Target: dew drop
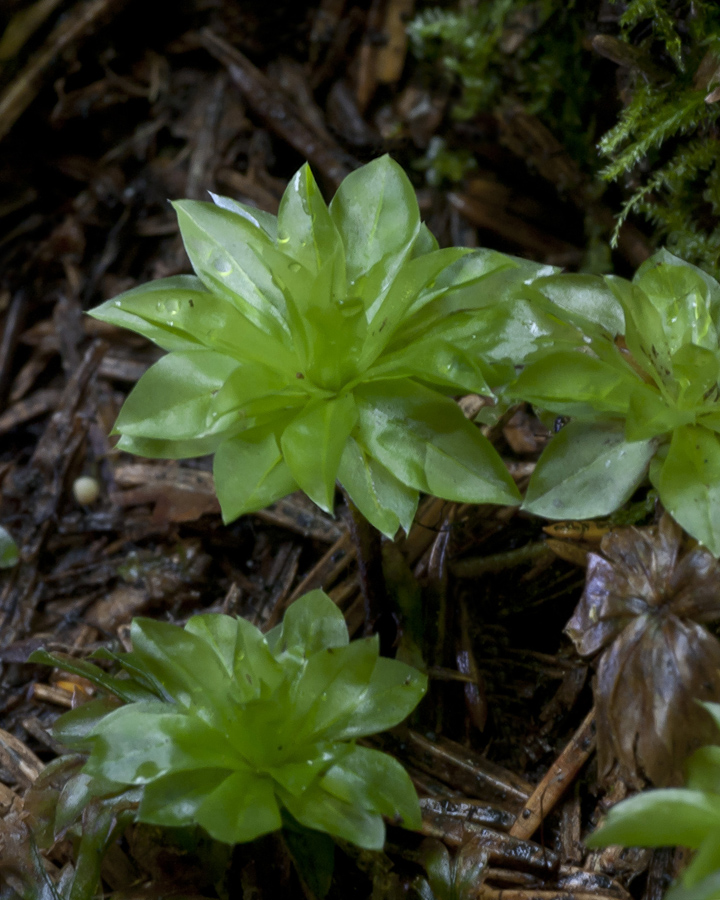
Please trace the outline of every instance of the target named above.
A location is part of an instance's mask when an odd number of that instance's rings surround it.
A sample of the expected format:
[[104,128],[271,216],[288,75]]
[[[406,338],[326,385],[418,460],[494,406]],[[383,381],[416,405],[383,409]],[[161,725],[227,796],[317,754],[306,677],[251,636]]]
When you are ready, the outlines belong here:
[[288,243],[290,239],[289,235],[282,233],[278,233],[277,241],[279,245],[284,245]]
[[122,305],[120,300],[116,300],[115,299],[114,304],[116,307],[120,307]]
[[169,313],[172,316],[176,315],[179,311],[180,307],[179,301],[173,299],[166,302],[165,307],[165,311]]
[[606,460],[605,465],[606,468],[609,468],[611,464],[611,460]]
[[158,312],[163,313],[166,311],[166,302],[161,300],[159,300],[156,304],[156,308]]
[[292,262],[289,266],[289,270],[292,272],[296,272],[300,271],[301,267],[301,264],[297,262]]
[[216,272],[223,275],[229,274],[232,270],[232,264],[228,258],[223,256],[215,256],[212,261],[212,265]]

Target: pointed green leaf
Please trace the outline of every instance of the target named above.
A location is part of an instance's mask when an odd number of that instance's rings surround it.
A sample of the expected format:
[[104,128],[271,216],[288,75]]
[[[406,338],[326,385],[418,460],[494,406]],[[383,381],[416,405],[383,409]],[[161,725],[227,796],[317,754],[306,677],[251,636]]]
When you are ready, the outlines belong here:
[[326,649],[347,646],[349,642],[348,632],[344,617],[337,605],[321,590],[314,590],[302,596],[288,607],[282,623],[274,634],[271,645],[276,656],[289,652],[307,659],[312,655]]
[[419,803],[415,789],[405,769],[392,757],[380,751],[363,747],[355,747],[351,752],[330,768],[320,782],[321,788],[346,803],[378,813],[407,828],[419,830],[422,823]]
[[359,415],[359,437],[367,451],[404,483],[414,488],[448,499],[466,502],[514,504],[519,496],[512,480],[496,452],[475,426],[467,421],[455,403],[426,388],[408,381],[379,381],[359,387],[356,391]]
[[338,475],[341,484],[357,507],[370,523],[392,540],[400,526],[408,534],[417,509],[419,498],[418,492],[397,479],[388,469],[366,452],[354,438],[348,437],[341,460]]
[[648,385],[639,384],[632,389],[629,398],[629,406],[625,434],[628,441],[635,441],[644,440],[668,433],[680,426],[694,422],[696,413],[692,410],[683,410],[673,405],[669,405],[659,392]]
[[97,686],[113,694],[125,702],[130,702],[148,699],[153,696],[150,691],[130,679],[119,678],[108,674],[98,667],[86,660],[70,657],[63,654],[51,654],[41,649],[33,652],[28,658],[28,662],[44,664],[59,668],[64,671],[84,677]]
[[554,436],[543,453],[532,476],[523,505],[523,509],[550,519],[580,519],[609,514],[627,501],[644,477],[656,445],[652,440],[631,442],[625,440],[622,422],[610,421],[594,423],[576,421],[570,423]]
[[357,420],[357,412],[353,394],[345,394],[331,400],[320,400],[308,405],[283,431],[281,442],[283,456],[294,478],[307,495],[325,511],[332,513],[334,506],[335,483],[346,442]]
[[203,201],[184,200],[173,202],[186,250],[197,275],[208,289],[232,304],[250,321],[268,334],[280,339],[287,331],[285,298],[265,261],[267,255],[275,249],[267,234],[243,216]]
[[222,509],[223,519],[227,524],[239,516],[265,507],[297,489],[297,485],[287,465],[284,461],[275,435],[267,429],[258,429],[222,443],[216,451],[214,461],[214,476],[216,492]]
[[144,786],[142,799],[138,812],[138,821],[165,827],[180,827],[193,825],[197,819],[198,811],[209,795],[233,774],[230,769],[211,768],[189,771],[171,772]]
[[686,785],[689,789],[720,795],[720,746],[705,746],[694,752],[687,761],[686,768],[687,772]]
[[398,660],[379,657],[367,686],[358,700],[350,715],[335,722],[327,734],[334,740],[344,740],[353,739],[389,729],[403,721],[418,704],[426,692],[428,681],[426,676],[413,667]]
[[281,250],[298,262],[309,272],[316,273],[335,256],[343,257],[341,238],[317,185],[309,165],[305,164],[291,179],[281,201],[278,216],[278,245]]
[[282,823],[272,781],[249,770],[235,772],[227,778],[212,792],[205,799],[197,811],[196,821],[216,840],[231,844],[253,840],[262,835],[279,829]]
[[385,258],[397,255],[416,235],[420,227],[420,216],[414,189],[401,167],[386,155],[355,171],[343,180],[330,205],[330,212],[345,245],[348,279],[352,282],[368,272],[372,266]]
[[215,452],[222,443],[227,440],[227,433],[220,432],[206,437],[181,440],[168,440],[121,435],[117,443],[116,448],[125,452],[149,458],[174,459],[182,459],[206,456]]
[[175,712],[165,703],[147,701],[122,707],[107,715],[93,730],[93,751],[84,769],[88,774],[102,776],[113,781],[126,784],[145,784],[170,772],[210,768],[237,769],[243,765],[242,760],[222,733],[199,718],[179,711]]
[[635,373],[618,358],[615,366],[582,352],[572,351],[562,351],[542,357],[525,368],[508,390],[510,395],[555,413],[564,415],[596,418],[599,412],[623,414],[627,412],[630,392],[642,383]]
[[385,840],[385,827],[381,816],[344,802],[326,792],[319,785],[315,784],[297,798],[287,794],[282,796],[283,804],[297,821],[309,828],[323,831],[340,838],[350,841],[360,847],[371,850],[381,850]]
[[248,220],[250,224],[263,231],[272,241],[276,241],[277,235],[277,216],[253,206],[241,203],[239,201],[210,192],[213,203],[220,208],[225,209]]
[[701,542],[716,556],[720,556],[720,441],[719,436],[703,427],[690,425],[674,430],[666,459],[654,484],[665,507],[675,520],[691,535]]
[[140,379],[126,400],[115,425],[116,431],[135,437],[175,440],[199,438],[213,432],[214,421],[210,414],[213,394],[219,390],[238,365],[236,360],[213,351],[195,350],[189,351],[171,352],[154,364]]

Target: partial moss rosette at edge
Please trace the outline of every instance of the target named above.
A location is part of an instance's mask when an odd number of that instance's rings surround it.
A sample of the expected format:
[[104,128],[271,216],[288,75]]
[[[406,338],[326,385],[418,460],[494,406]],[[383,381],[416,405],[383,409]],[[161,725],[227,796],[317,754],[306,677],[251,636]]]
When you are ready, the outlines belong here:
[[[29,659],[83,675],[107,694],[59,717],[52,732],[73,751],[90,753],[70,799],[75,813],[95,797],[111,796],[126,790],[141,790],[137,821],[168,827],[200,825],[216,840],[230,844],[249,841],[283,826],[283,808],[302,826],[348,840],[366,849],[381,849],[386,835],[383,817],[411,829],[420,829],[420,804],[409,776],[393,756],[356,744],[357,739],[390,728],[405,719],[426,692],[427,677],[402,662],[379,656],[377,636],[350,642],[342,613],[322,591],[310,592],[290,606],[281,624],[265,635],[246,620],[219,614],[196,615],[182,628],[147,618],[132,621],[133,652],[118,654],[98,650],[97,657],[114,660],[122,669],[121,676],[108,675],[90,662],[37,651]],[[56,827],[63,826],[68,814],[63,802]]]
[[523,508],[548,518],[586,518],[611,513],[625,502],[648,476],[668,512],[687,532],[708,547],[716,557],[720,553],[720,284],[704,272],[662,249],[642,265],[631,282],[615,276],[560,275],[538,280],[524,291],[539,307],[578,327],[586,337],[580,347],[544,353],[528,364],[508,391],[512,397],[532,402],[536,407],[571,419],[549,443],[532,475]]
[[327,207],[306,164],[290,182],[276,217],[216,195],[213,203],[186,200],[175,203],[182,236],[196,275],[162,279],[134,289],[96,308],[91,315],[141,333],[169,352],[138,381],[115,423],[121,449],[151,457],[182,458],[214,453],[215,485],[225,521],[259,509],[300,488],[323,509],[331,512],[337,479],[367,519],[389,537],[411,525],[421,491],[454,501],[516,504],[520,497],[500,458],[478,429],[466,420],[451,396],[472,392],[485,395],[514,376],[513,363],[555,334],[556,323],[531,312],[527,304],[512,302],[518,287],[554,270],[492,251],[455,248],[441,249],[421,220],[414,189],[400,167],[385,156],[348,175]]

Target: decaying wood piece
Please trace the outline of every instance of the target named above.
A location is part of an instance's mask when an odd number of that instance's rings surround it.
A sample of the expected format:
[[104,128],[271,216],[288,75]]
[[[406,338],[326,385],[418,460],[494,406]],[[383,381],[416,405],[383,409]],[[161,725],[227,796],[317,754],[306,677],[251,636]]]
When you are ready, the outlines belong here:
[[587,761],[595,746],[595,712],[593,708],[588,714],[581,725],[533,792],[509,833],[521,839],[528,839],[533,835],[543,820],[555,806],[560,798],[571,785],[579,771]]

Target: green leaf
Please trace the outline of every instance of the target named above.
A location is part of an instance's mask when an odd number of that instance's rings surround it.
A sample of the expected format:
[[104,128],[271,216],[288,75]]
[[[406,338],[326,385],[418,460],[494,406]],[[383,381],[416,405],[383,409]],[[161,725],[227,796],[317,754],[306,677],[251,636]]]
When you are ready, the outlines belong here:
[[644,477],[656,446],[652,440],[632,442],[625,441],[622,422],[611,421],[592,423],[577,421],[570,423],[554,436],[542,455],[532,476],[523,505],[523,509],[550,519],[580,519],[607,515],[627,501]]
[[[684,879],[672,886],[670,890],[665,894],[665,900],[716,900],[720,894],[720,871],[716,871],[691,887],[685,885]],[[711,834],[707,841],[716,847],[720,845],[720,834]],[[687,871],[694,866],[694,859]]]
[[116,448],[123,451],[148,458],[181,459],[206,456],[215,452],[222,443],[227,439],[227,435],[223,432],[200,438],[175,441],[122,435],[117,443]]
[[629,397],[629,403],[625,434],[628,441],[636,441],[645,440],[668,433],[681,426],[695,421],[695,410],[683,410],[674,405],[669,405],[663,397],[649,386],[644,384],[638,384],[632,390]]
[[282,823],[272,781],[266,777],[260,777],[250,770],[237,771],[221,782],[219,786],[207,796],[197,811],[196,821],[216,840],[231,844],[253,840],[262,835],[279,829]]
[[351,805],[378,813],[407,828],[419,830],[422,823],[419,802],[411,780],[404,768],[392,757],[380,751],[363,747],[356,747],[329,769],[320,782],[321,787],[335,797]]
[[297,485],[288,466],[284,461],[275,434],[267,428],[259,428],[223,442],[216,451],[213,471],[216,491],[222,510],[224,523],[231,522],[239,516],[265,507],[297,489]]
[[623,308],[625,319],[625,341],[628,349],[639,366],[650,375],[660,388],[669,387],[672,382],[672,369],[670,355],[670,349],[663,325],[662,316],[639,287],[616,276],[604,276]]
[[[109,713],[118,708],[118,702],[109,697],[97,697],[63,714],[53,723],[52,730],[53,735],[63,744],[74,749],[87,750],[91,743],[88,739],[96,725]],[[46,651],[37,651],[43,653]]]
[[418,492],[404,484],[391,473],[388,469],[366,452],[353,437],[349,437],[345,445],[338,472],[339,481],[357,507],[367,520],[392,541],[400,526],[408,534],[417,509],[419,499]]
[[172,772],[157,779],[144,786],[141,804],[138,810],[138,821],[168,827],[179,827],[193,825],[197,818],[198,811],[210,793],[232,775],[231,769],[211,768],[188,771]]
[[612,338],[625,332],[625,322],[623,310],[615,295],[603,278],[594,275],[563,273],[538,279],[533,282],[533,288],[557,307],[562,320],[580,327],[586,335],[598,334],[604,332]]
[[147,701],[124,706],[108,714],[93,730],[93,751],[84,769],[85,773],[104,777],[112,781],[127,784],[145,784],[170,772],[189,771],[197,769],[218,768],[234,770],[243,768],[243,761],[221,732],[197,717],[159,702]]
[[284,340],[276,340],[246,317],[229,301],[206,290],[200,280],[192,276],[176,276],[154,281],[128,291],[92,310],[89,314],[103,321],[124,327],[141,334],[167,350],[183,351],[208,348],[242,360],[271,361],[282,371],[296,371],[297,360],[291,344]]
[[701,883],[720,869],[720,828],[716,828],[710,832],[692,859],[689,865],[682,874],[682,884],[688,888],[692,888]]
[[718,435],[700,426],[687,425],[674,431],[666,458],[658,476],[654,476],[653,484],[657,489],[662,503],[675,520],[691,535],[707,547],[716,556],[720,556],[720,444]]
[[143,375],[126,400],[115,425],[115,431],[131,436],[172,440],[200,438],[218,429],[216,423],[210,415],[213,396],[238,366],[237,361],[212,350],[173,351],[158,361]]
[[315,783],[299,797],[293,797],[289,794],[283,794],[282,799],[283,804],[297,821],[309,828],[323,831],[340,838],[350,841],[360,847],[371,850],[382,850],[385,838],[385,828],[381,815],[353,806],[329,794]]
[[276,657],[281,654],[288,653],[307,659],[314,654],[327,649],[347,646],[349,642],[349,635],[343,614],[335,603],[321,590],[315,590],[304,595],[289,606],[284,616],[283,622],[268,634],[268,643]]
[[284,430],[281,441],[283,456],[295,480],[304,492],[326,512],[333,512],[334,505],[335,483],[346,442],[357,420],[357,412],[354,397],[349,393],[330,400],[321,400],[307,406]]
[[334,869],[334,856],[335,844],[329,836],[320,832],[303,827],[286,815],[289,823],[284,832],[285,839],[294,864],[302,881],[309,891],[310,897],[322,900],[330,891]]
[[329,730],[338,722],[344,720],[356,710],[369,683],[379,655],[377,634],[371,638],[358,639],[343,647],[330,647],[310,655],[293,689],[293,717],[296,723],[296,740],[300,740],[332,734]]
[[693,344],[716,352],[718,347],[718,335],[711,311],[717,315],[720,310],[720,286],[705,273],[696,267],[688,264],[666,251],[659,251],[638,269],[633,280],[641,289],[661,315],[665,333],[672,353],[684,345]]
[[210,192],[213,203],[220,208],[225,209],[249,221],[251,225],[264,232],[274,243],[277,238],[277,216],[253,206],[241,203],[239,201]]
[[301,264],[307,271],[316,273],[335,256],[343,260],[341,237],[319,190],[310,167],[306,162],[291,179],[281,201],[278,216],[278,246],[285,253]]
[[619,358],[616,366],[581,352],[566,351],[549,354],[532,363],[525,368],[508,390],[511,395],[558,414],[595,419],[600,412],[623,414],[627,412],[630,393],[643,383]]
[[342,181],[330,205],[330,213],[343,241],[347,264],[347,277],[351,283],[368,273],[375,264],[403,253],[409,242],[414,239],[420,229],[420,216],[414,189],[401,167],[386,155],[353,172]]
[[185,630],[204,639],[217,654],[229,676],[234,678],[242,702],[257,699],[261,696],[263,684],[272,689],[277,688],[283,677],[282,669],[271,653],[265,636],[247,620],[218,614],[206,614],[192,617],[185,626]]
[[398,479],[409,486],[447,499],[465,502],[515,504],[519,495],[513,482],[493,447],[465,417],[453,401],[443,398],[433,391],[408,381],[379,381],[359,387],[356,391],[359,415],[359,438],[368,451]]
[[228,671],[219,655],[209,643],[200,636],[187,629],[179,629],[173,625],[150,618],[138,617],[132,621],[131,634],[134,655],[140,666],[158,681],[177,703],[189,708],[195,708],[198,714],[211,724],[222,729],[233,716],[231,711],[208,705],[208,698],[226,693],[229,699],[234,699],[232,685],[228,685]]
[[691,755],[687,761],[686,766],[687,770],[686,787],[693,790],[720,795],[720,746],[706,746],[700,748]]
[[183,200],[172,203],[177,214],[184,245],[196,273],[207,289],[233,304],[249,321],[268,334],[280,340],[287,331],[285,298],[265,261],[276,248],[265,232],[254,225],[245,217],[203,201]]
[[678,788],[646,791],[620,803],[611,809],[606,822],[601,829],[590,836],[586,841],[587,847],[601,847],[613,844],[652,847],[679,845],[694,849],[699,848],[710,830],[720,830],[720,797],[709,796],[701,792]]
[[13,567],[19,560],[19,551],[17,545],[12,537],[4,527],[0,525],[0,569]]
[[368,683],[361,695],[357,697],[355,705],[345,718],[337,720],[326,734],[334,740],[346,740],[362,737],[391,728],[403,721],[417,705],[427,691],[428,678],[416,669],[398,660],[379,657]]

